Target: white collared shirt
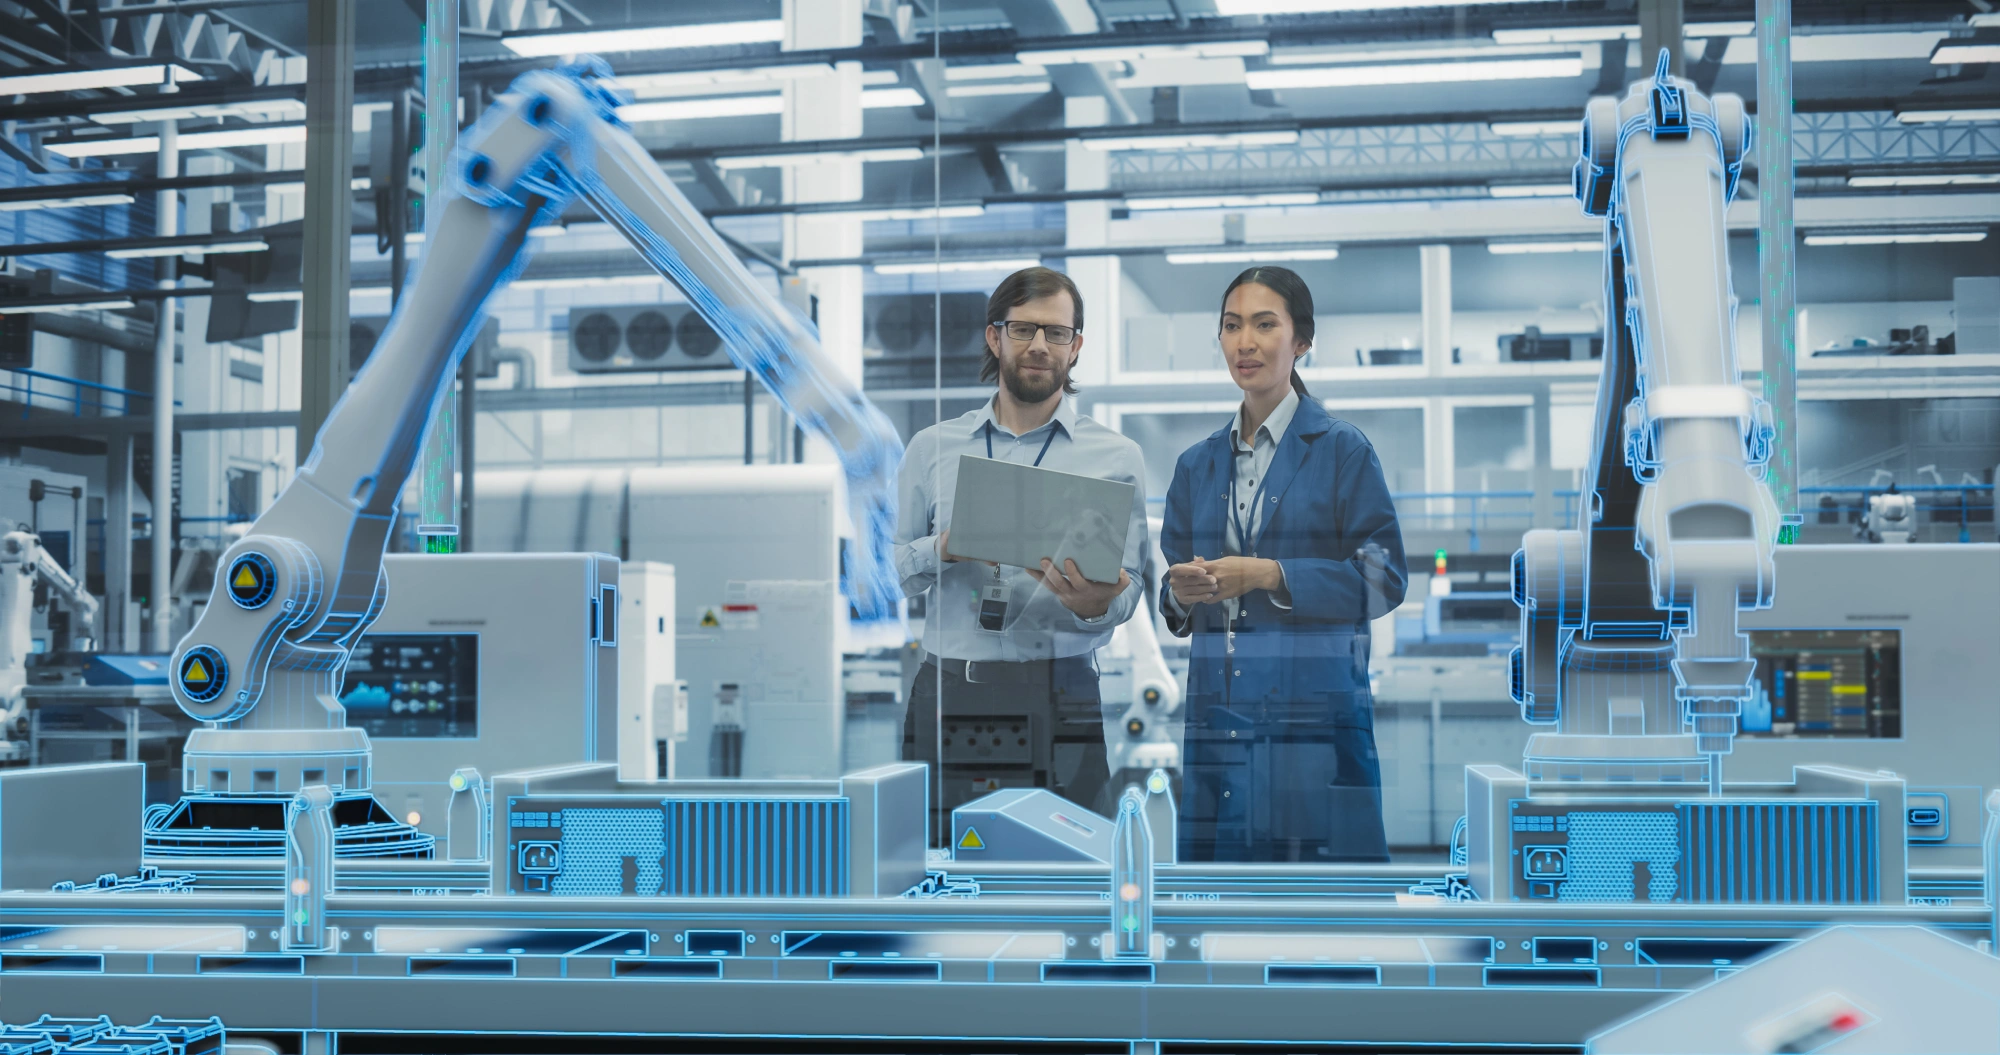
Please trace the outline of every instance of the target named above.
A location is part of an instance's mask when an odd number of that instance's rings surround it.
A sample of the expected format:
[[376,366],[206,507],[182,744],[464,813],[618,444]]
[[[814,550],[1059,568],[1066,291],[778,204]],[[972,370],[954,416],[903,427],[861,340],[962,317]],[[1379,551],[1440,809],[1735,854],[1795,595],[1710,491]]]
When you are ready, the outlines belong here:
[[[923,429],[912,439],[899,470],[899,504],[895,559],[905,596],[915,597],[930,590],[922,640],[933,655],[964,660],[1019,662],[1084,655],[1108,643],[1113,629],[1131,616],[1143,598],[1142,563],[1148,544],[1145,513],[1146,481],[1142,451],[1134,441],[1077,412],[1073,400],[1065,394],[1049,422],[1018,437],[995,420],[993,400],[964,415]],[[943,563],[938,554],[938,536],[949,529],[960,455],[986,456],[989,434],[994,459],[1030,464],[1048,443],[1041,467],[1135,484],[1132,518],[1121,563],[1131,580],[1103,616],[1088,621],[1073,614],[1022,568],[1000,568],[1001,578],[1012,590],[1004,629],[996,633],[979,629],[980,591],[994,579],[994,569],[977,562]]]

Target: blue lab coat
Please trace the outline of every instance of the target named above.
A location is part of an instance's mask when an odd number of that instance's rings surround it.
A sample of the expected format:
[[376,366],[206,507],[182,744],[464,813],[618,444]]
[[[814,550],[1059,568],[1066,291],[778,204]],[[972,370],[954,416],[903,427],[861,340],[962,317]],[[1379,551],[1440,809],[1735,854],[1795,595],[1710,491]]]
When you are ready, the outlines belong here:
[[[1191,640],[1180,835],[1182,860],[1381,860],[1387,858],[1368,676],[1369,621],[1394,609],[1403,600],[1408,572],[1397,517],[1379,460],[1362,431],[1330,415],[1316,399],[1303,398],[1265,476],[1263,523],[1244,553],[1280,562],[1292,601],[1288,611],[1263,590],[1245,595],[1233,654],[1228,649],[1225,607],[1200,603],[1182,620],[1164,600],[1171,589],[1162,578],[1162,610],[1172,631]],[[1232,422],[1180,456],[1167,497],[1160,547],[1169,564],[1223,556],[1229,502]]]

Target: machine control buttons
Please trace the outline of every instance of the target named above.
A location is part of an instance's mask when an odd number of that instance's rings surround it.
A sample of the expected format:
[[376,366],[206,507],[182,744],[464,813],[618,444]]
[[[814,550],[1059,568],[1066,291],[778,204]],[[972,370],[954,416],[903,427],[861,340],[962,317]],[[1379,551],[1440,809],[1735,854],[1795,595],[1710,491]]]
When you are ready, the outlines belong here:
[[276,570],[269,558],[260,553],[250,552],[241,555],[231,565],[227,574],[228,591],[232,600],[241,608],[255,610],[269,602],[276,590]]
[[1564,878],[1566,874],[1566,854],[1562,848],[1546,846],[1526,847],[1523,852],[1523,863],[1524,877],[1533,880],[1547,880]]
[[180,687],[187,697],[197,703],[207,703],[221,696],[225,690],[228,679],[227,662],[217,649],[206,645],[196,645],[185,654],[178,669]]

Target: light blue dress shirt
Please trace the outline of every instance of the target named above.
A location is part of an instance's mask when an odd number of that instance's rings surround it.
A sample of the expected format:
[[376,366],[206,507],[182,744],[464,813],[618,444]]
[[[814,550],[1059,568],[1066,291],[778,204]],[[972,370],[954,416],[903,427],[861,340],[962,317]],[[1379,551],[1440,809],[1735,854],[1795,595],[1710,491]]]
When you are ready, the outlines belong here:
[[[1108,643],[1114,628],[1132,616],[1143,598],[1141,564],[1148,545],[1143,455],[1136,442],[1077,412],[1071,398],[1064,395],[1049,423],[1016,437],[994,418],[992,401],[960,417],[925,428],[910,441],[899,471],[899,508],[895,558],[904,594],[912,597],[931,589],[923,635],[924,647],[933,655],[962,660],[1020,662],[1084,655]],[[1040,467],[1134,484],[1134,500],[1122,564],[1131,580],[1101,618],[1080,618],[1023,569],[1003,567],[997,570],[1013,592],[1001,632],[981,631],[978,620],[980,590],[993,581],[995,569],[977,561],[942,562],[937,539],[950,525],[960,456],[987,457],[986,434],[990,423],[993,458],[1027,464],[1049,443]]]

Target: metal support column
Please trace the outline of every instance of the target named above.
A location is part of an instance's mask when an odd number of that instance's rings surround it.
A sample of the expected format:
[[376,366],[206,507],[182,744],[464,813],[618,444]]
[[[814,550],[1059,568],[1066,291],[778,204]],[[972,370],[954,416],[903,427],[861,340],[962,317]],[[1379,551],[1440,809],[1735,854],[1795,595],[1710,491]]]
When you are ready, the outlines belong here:
[[1660,49],[1665,48],[1670,52],[1670,71],[1677,76],[1685,76],[1683,0],[1638,0],[1638,19],[1640,32],[1639,77],[1647,76],[1646,72],[1653,69]]
[[140,651],[136,624],[132,619],[133,553],[131,528],[134,508],[133,434],[118,430],[107,437],[105,518],[104,523],[105,557],[104,585],[105,603],[101,618],[103,650],[113,652]]
[[460,365],[457,410],[460,424],[458,458],[460,482],[457,498],[458,550],[469,553],[472,549],[474,488],[475,484],[476,365],[469,353]]
[[1767,478],[1783,524],[1780,542],[1796,542],[1800,522],[1797,453],[1797,340],[1792,113],[1791,0],[1757,0],[1758,83],[1755,146],[1759,195],[1759,307],[1762,340],[1761,393],[1772,409],[1776,432]]
[[346,388],[349,370],[349,304],[352,195],[354,27],[356,0],[307,0],[309,77],[306,87],[306,142],[301,329],[301,407],[296,439],[298,463],[303,466],[309,458],[319,429]]
[[1559,523],[1555,496],[1557,476],[1552,466],[1553,451],[1551,397],[1546,386],[1536,389],[1530,413],[1531,442],[1533,451],[1531,522],[1533,528],[1559,528],[1573,526]]
[[[150,581],[149,594],[150,615],[146,647],[157,653],[172,651],[171,557],[174,529],[173,458],[174,376],[177,300],[163,297],[157,304],[155,322],[151,493],[153,507],[149,552]],[[162,121],[158,136],[157,175],[164,180],[181,175],[176,121]],[[156,193],[156,234],[164,238],[178,235],[179,192],[169,189]],[[162,257],[156,261],[158,285],[164,289],[175,286],[175,257]]]
[[[426,252],[442,216],[442,200],[449,184],[448,171],[458,129],[459,0],[426,0],[424,42],[425,137],[424,148]],[[472,427],[469,416],[461,420],[461,409],[448,379],[439,394],[419,469],[419,504],[417,529],[428,553],[453,553],[462,548],[458,478],[461,471],[461,430]],[[468,459],[462,470],[468,486],[471,468]]]

